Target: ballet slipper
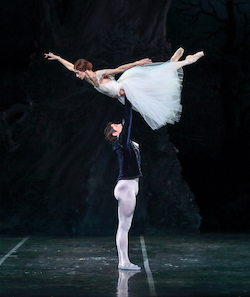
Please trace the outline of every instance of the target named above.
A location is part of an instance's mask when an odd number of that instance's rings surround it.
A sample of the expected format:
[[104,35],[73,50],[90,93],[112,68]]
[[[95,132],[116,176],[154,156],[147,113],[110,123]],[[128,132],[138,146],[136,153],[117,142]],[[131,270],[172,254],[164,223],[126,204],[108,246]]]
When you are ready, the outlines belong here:
[[202,51],[200,51],[193,55],[188,55],[185,60],[189,62],[189,64],[191,64],[195,62],[199,59],[204,56],[204,52]]
[[184,49],[180,47],[177,51],[176,49],[176,51],[172,57],[171,57],[170,61],[172,62],[176,62],[180,59],[184,52]]
[[202,51],[198,52],[196,54],[192,55],[188,55],[185,60],[196,57],[200,58],[204,56],[204,52]]
[[129,264],[123,265],[118,265],[118,269],[125,270],[142,270],[140,269],[142,268],[137,265],[130,263]]

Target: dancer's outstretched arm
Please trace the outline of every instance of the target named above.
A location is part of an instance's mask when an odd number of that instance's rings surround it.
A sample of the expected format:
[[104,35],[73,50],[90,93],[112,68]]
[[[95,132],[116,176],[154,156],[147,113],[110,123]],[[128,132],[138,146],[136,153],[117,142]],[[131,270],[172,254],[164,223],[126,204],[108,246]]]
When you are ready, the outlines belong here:
[[49,60],[56,60],[60,62],[62,64],[69,70],[75,72],[74,68],[74,64],[73,64],[57,55],[54,54],[50,52],[44,54],[44,58],[47,58]]
[[152,60],[148,58],[145,58],[138,61],[135,61],[135,62],[122,65],[114,69],[108,69],[105,74],[105,76],[114,75],[120,73],[122,73],[131,68],[135,66],[147,66],[144,64],[151,63],[152,63]]

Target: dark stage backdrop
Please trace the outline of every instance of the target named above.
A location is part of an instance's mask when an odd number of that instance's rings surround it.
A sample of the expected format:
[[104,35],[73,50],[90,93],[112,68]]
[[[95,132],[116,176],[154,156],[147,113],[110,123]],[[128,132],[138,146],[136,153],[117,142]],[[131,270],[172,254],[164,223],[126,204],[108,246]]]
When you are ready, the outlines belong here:
[[249,130],[248,86],[249,82],[249,15],[250,5],[245,1],[175,1],[160,0],[156,1],[119,1],[42,0],[38,1],[14,1],[1,4],[2,46],[1,97],[1,122],[0,225],[0,233],[87,234],[114,234],[116,227],[116,203],[112,193],[117,176],[117,162],[109,144],[104,141],[103,130],[107,122],[120,120],[122,105],[114,100],[97,93],[90,85],[77,79],[58,62],[43,60],[43,52],[52,51],[73,62],[82,56],[94,63],[94,69],[110,68],[148,56],[155,61],[167,60],[176,48],[183,46],[188,54],[204,49],[207,55],[195,65],[186,67],[183,89],[183,113],[180,123],[152,132],[138,113],[134,113],[132,137],[141,144],[141,148],[144,176],[141,180],[133,232],[157,232],[198,231],[200,227],[204,230],[249,230],[249,174],[248,170]]

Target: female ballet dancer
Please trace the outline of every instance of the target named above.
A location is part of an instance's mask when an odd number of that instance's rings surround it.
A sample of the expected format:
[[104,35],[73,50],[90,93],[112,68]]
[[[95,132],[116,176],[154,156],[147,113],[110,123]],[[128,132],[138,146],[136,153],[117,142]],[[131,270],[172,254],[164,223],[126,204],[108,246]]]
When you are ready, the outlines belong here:
[[[153,130],[160,128],[168,123],[174,124],[174,122],[179,120],[182,108],[181,104],[182,70],[183,66],[191,64],[195,62],[204,55],[203,51],[197,53],[193,55],[188,55],[185,60],[179,61],[184,52],[183,48],[179,48],[168,62],[152,63],[151,59],[146,58],[135,62],[123,65],[114,69],[108,69],[92,71],[92,64],[88,61],[84,59],[79,59],[73,64],[66,60],[50,52],[44,55],[49,60],[56,60],[63,64],[69,70],[75,72],[76,76],[82,80],[84,79],[88,82],[93,85],[96,90],[110,97],[118,99],[121,103],[125,104],[125,96],[131,102],[133,109],[137,111],[142,115],[144,119]],[[114,76],[119,73],[123,73],[117,81]]]
[[118,181],[114,190],[114,195],[118,202],[118,219],[119,223],[116,235],[116,243],[119,261],[118,268],[124,270],[140,270],[140,267],[130,262],[128,255],[128,233],[130,229],[136,204],[136,195],[138,194],[139,186],[139,177],[142,177],[139,145],[131,140],[130,139],[132,120],[132,105],[125,97],[125,104],[123,110],[123,119],[122,124],[108,123],[104,131],[106,140],[110,142],[114,151],[116,152],[119,166],[119,170]]

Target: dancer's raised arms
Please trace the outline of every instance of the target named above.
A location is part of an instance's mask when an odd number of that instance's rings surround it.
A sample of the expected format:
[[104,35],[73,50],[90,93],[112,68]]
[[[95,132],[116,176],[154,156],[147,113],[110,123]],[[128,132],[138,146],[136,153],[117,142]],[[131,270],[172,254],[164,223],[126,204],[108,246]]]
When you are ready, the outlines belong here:
[[[105,74],[106,76],[113,75],[120,73],[122,73],[131,68],[135,66],[147,66],[144,64],[151,63],[152,63],[152,60],[148,58],[144,58],[144,59],[139,60],[132,63],[125,64],[118,67],[114,69],[108,69]],[[69,70],[75,72],[76,72],[76,70],[73,63],[70,62],[57,55],[56,55],[51,52],[47,53],[46,52],[43,56],[49,60],[56,60],[60,62],[62,64]]]

